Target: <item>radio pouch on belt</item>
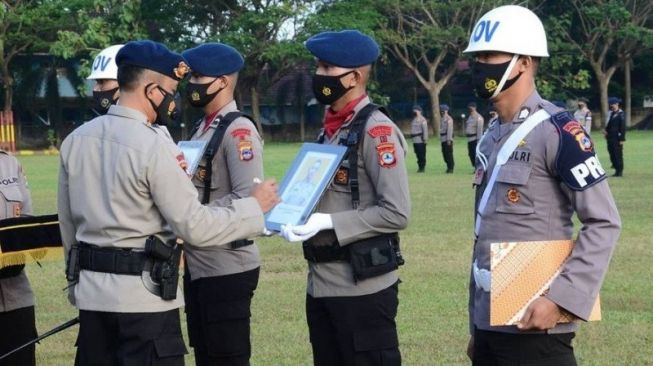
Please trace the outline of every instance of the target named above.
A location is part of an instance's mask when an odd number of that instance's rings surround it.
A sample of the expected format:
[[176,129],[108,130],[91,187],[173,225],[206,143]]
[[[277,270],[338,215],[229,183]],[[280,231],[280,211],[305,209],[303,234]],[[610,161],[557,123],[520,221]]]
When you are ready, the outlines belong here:
[[398,248],[398,234],[390,234],[388,235],[382,235],[371,238],[358,241],[349,245],[350,253],[350,261],[353,271],[354,279],[357,281],[381,275],[396,270],[399,265],[396,248]]

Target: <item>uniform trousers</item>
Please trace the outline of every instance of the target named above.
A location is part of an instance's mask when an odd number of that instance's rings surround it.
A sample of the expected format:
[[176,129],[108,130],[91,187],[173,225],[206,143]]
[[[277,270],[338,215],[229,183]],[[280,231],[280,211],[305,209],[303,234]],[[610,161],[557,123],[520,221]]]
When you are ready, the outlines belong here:
[[473,140],[475,141],[468,141],[468,154],[472,167],[475,168],[476,150],[478,140]]
[[77,352],[74,366],[184,366],[184,356],[187,352],[181,332],[179,309],[174,309],[164,312],[142,313],[120,313],[79,310],[80,323],[77,344]]
[[572,341],[576,333],[550,334],[521,334],[487,331],[475,329],[474,338],[473,366],[519,366],[523,365],[534,366],[577,366],[573,350]]
[[351,297],[332,297],[316,298],[307,294],[306,303],[306,313],[315,366],[400,366],[401,362],[395,319],[398,305],[398,283],[373,294]]
[[[36,338],[37,334],[35,327],[35,311],[33,306],[31,306],[0,313],[0,322],[2,329],[0,332],[0,356],[1,356]],[[0,361],[0,366],[12,366],[16,365],[27,366],[31,366],[35,365],[35,346],[32,345]]]
[[610,138],[607,141],[608,152],[610,157],[611,164],[615,169],[615,174],[622,175],[624,167],[623,156],[623,146],[618,139]]
[[454,168],[453,147],[453,141],[451,141],[451,143],[444,141],[446,142],[441,142],[443,158],[447,166],[447,172],[453,172]]
[[201,278],[185,284],[186,312],[190,343],[194,349],[196,366],[248,366],[251,354],[250,331],[251,301],[258,283],[260,268],[244,272],[222,276]]
[[424,143],[413,143],[414,151],[416,155],[417,159],[418,169],[421,171],[423,171],[425,167],[426,163],[426,144]]

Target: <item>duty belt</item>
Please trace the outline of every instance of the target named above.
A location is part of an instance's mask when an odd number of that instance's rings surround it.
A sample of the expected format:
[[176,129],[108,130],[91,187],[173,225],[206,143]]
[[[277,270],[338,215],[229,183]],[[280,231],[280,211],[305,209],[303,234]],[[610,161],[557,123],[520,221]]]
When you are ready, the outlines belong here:
[[141,275],[146,261],[146,256],[144,252],[130,249],[101,247],[86,243],[80,242],[79,249],[79,269],[98,272],[119,274],[128,275]]
[[477,135],[476,133],[468,133],[467,132],[466,137],[473,137]]
[[310,262],[318,263],[338,261],[345,261],[349,259],[349,250],[345,247],[341,247],[337,242],[328,246],[314,246],[305,241],[303,244],[303,248],[304,258]]
[[248,246],[254,244],[254,241],[246,239],[241,239],[243,240],[238,240],[230,242],[229,245],[231,249],[236,249]]
[[443,133],[440,133],[440,136],[446,136],[447,134],[447,132]]

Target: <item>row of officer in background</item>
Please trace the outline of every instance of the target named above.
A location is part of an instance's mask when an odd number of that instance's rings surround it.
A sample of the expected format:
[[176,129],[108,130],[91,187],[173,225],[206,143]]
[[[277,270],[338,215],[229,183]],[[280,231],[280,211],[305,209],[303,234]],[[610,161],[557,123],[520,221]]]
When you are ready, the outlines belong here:
[[[66,260],[70,300],[79,310],[80,323],[76,365],[108,365],[123,364],[182,365],[186,351],[181,334],[178,308],[184,304],[177,285],[181,249],[177,237],[188,244],[187,252],[220,245],[231,247],[231,243],[259,235],[264,231],[263,215],[278,202],[275,182],[267,181],[254,186],[240,198],[236,196],[214,205],[203,205],[198,199],[198,189],[189,178],[186,161],[177,146],[159,126],[172,120],[177,109],[174,99],[178,83],[189,71],[187,60],[154,41],[127,42],[116,54],[118,93],[113,93],[107,113],[79,127],[65,139],[61,147],[58,210]],[[218,274],[210,271],[214,263],[202,263],[195,266],[199,278]],[[225,91],[229,92],[229,82],[221,78]]]

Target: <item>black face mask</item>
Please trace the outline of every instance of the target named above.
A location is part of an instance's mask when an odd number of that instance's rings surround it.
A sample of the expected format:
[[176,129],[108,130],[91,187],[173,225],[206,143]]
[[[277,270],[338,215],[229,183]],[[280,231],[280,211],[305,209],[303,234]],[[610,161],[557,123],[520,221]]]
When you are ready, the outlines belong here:
[[[478,97],[485,99],[490,99],[494,93],[507,69],[511,61],[499,64],[489,64],[487,63],[475,62],[472,68],[472,85]],[[522,73],[520,73],[513,78],[506,81],[499,93],[506,90],[518,80]]]
[[317,101],[328,106],[332,104],[346,94],[352,87],[347,88],[343,86],[340,80],[343,77],[355,71],[356,70],[352,70],[336,76],[321,75],[315,74],[313,77],[312,84],[313,92]]
[[99,114],[103,115],[107,113],[109,108],[113,104],[115,104],[116,100],[114,97],[119,88],[117,87],[109,90],[99,91],[93,91],[93,96],[95,103],[94,108]]
[[166,91],[158,85],[155,87],[163,94],[164,98],[158,106],[154,104],[152,100],[147,97],[147,88],[151,85],[156,85],[153,83],[149,83],[145,89],[146,97],[149,101],[154,110],[157,114],[157,118],[155,123],[163,125],[167,125],[173,123],[177,118],[179,111],[177,105],[176,105],[174,96]]
[[192,83],[188,83],[186,90],[186,97],[189,103],[194,107],[198,108],[202,108],[212,101],[224,88],[219,89],[213,93],[209,94],[207,92],[208,88],[217,80],[217,78],[212,81],[208,83],[202,84]]

